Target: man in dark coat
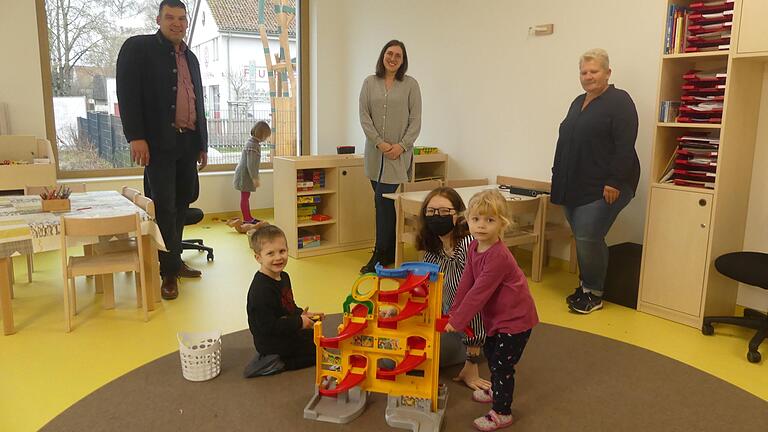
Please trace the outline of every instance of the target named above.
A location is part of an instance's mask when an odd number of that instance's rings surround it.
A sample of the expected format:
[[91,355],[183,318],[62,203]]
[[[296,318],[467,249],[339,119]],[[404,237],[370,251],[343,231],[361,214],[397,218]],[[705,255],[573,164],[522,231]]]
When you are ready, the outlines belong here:
[[186,211],[198,195],[197,167],[202,170],[207,164],[208,135],[203,102],[203,91],[198,60],[184,42],[188,25],[186,6],[179,0],[162,0],[157,18],[159,30],[156,34],[135,36],[126,40],[120,51],[117,62],[117,92],[124,133],[130,144],[132,161],[145,168],[145,174],[156,209],[156,221],[159,227],[167,250],[159,253],[162,282],[161,292],[164,299],[169,300],[178,297],[177,277],[200,277],[200,271],[188,267],[181,260],[181,242]]

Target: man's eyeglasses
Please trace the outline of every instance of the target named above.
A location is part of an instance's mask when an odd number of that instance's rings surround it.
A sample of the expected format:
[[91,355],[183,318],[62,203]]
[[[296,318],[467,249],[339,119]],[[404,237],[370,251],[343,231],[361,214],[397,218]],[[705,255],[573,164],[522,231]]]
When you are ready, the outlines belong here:
[[425,210],[425,216],[433,216],[437,214],[437,215],[442,216],[448,216],[456,214],[456,210],[452,208],[435,208],[427,207]]

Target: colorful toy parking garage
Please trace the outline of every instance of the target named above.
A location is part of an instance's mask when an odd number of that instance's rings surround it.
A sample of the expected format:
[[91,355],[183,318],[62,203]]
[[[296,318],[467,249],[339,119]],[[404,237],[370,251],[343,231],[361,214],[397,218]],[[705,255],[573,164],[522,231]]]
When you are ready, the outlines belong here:
[[386,269],[378,265],[375,272],[358,277],[343,307],[343,320],[335,337],[322,337],[322,321],[314,325],[314,337],[317,347],[316,392],[304,411],[304,418],[337,423],[347,423],[359,416],[365,408],[367,392],[386,393],[388,397],[385,419],[390,426],[421,431],[440,431],[447,398],[447,388],[438,384],[440,333],[447,323],[447,317],[442,316],[442,276],[437,265],[420,262],[409,262],[396,269]]

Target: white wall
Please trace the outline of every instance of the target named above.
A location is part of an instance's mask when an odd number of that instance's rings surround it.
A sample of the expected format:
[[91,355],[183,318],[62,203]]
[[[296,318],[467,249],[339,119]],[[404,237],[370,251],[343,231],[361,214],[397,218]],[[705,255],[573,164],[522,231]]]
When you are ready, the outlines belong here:
[[2,53],[2,66],[0,66],[0,101],[7,104],[11,133],[46,137],[46,131],[43,104],[42,80],[39,57],[39,48],[35,4],[33,0],[18,1],[14,0],[0,0],[0,53]]
[[[409,57],[409,73],[420,82],[423,100],[423,127],[417,144],[437,146],[450,155],[450,177],[495,177],[496,173],[549,181],[558,127],[572,99],[581,93],[577,65],[580,54],[591,47],[604,47],[611,55],[614,84],[632,94],[638,109],[641,127],[636,147],[645,173],[649,165],[653,129],[661,36],[665,1],[566,1],[514,2],[499,0],[474,3],[456,0],[422,1],[395,0],[384,2],[346,0],[325,0],[313,3],[313,77],[312,139],[318,154],[332,153],[337,144],[356,144],[360,153],[364,140],[358,121],[357,100],[362,79],[373,72],[378,53],[385,42],[393,37],[405,41]],[[641,242],[648,181],[644,174],[637,197],[621,215],[609,239],[610,244],[625,241]],[[529,26],[553,22],[555,31],[553,36],[534,37],[527,34]],[[624,17],[631,17],[631,32]]]
[[[595,46],[607,49],[611,57],[612,83],[630,93],[638,109],[640,128],[636,146],[643,170],[635,200],[622,212],[607,240],[611,244],[627,241],[642,243],[655,115],[658,75],[666,2],[662,0],[585,0],[578,2],[563,0],[543,0],[536,2],[496,0],[475,3],[456,0],[392,0],[385,2],[350,0],[326,0],[311,3],[311,147],[313,154],[330,154],[338,144],[353,144],[361,153],[364,139],[358,120],[357,98],[362,80],[374,71],[375,62],[382,45],[391,38],[403,40],[407,46],[410,64],[408,72],[420,82],[423,101],[423,126],[417,145],[437,146],[450,155],[450,177],[493,177],[497,174],[548,180],[559,126],[572,99],[582,92],[578,80],[577,63],[580,53]],[[745,247],[768,252],[768,200],[763,186],[768,180],[768,150],[765,143],[757,153]],[[768,308],[768,296],[760,289],[741,287],[739,303],[764,309]],[[554,35],[535,37],[527,35],[531,25],[554,23]],[[759,143],[768,141],[768,107],[762,110]],[[768,106],[768,80],[764,86],[763,108]]]
[[[757,141],[752,176],[752,181],[744,244],[744,250],[768,252],[768,197],[765,186],[768,182],[768,66],[766,66],[762,88],[761,110],[758,122]],[[741,284],[738,295],[738,303],[752,307],[759,310],[768,310],[768,296],[765,290]]]

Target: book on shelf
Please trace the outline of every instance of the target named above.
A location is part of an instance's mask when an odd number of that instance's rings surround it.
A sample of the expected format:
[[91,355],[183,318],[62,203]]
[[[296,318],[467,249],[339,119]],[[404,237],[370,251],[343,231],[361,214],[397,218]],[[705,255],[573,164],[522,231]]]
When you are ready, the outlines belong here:
[[690,46],[685,49],[685,52],[706,52],[710,51],[729,50],[730,48],[730,44],[724,44],[720,45],[704,46],[699,47],[693,46],[695,47],[690,47]]
[[677,138],[678,142],[685,145],[691,145],[696,144],[710,146],[717,149],[720,143],[720,139],[715,137],[708,133],[697,133],[689,132],[687,134]]
[[670,183],[678,185],[700,187],[709,187],[705,185],[688,183],[714,183],[716,177],[719,142],[719,138],[716,133],[692,132],[687,133],[677,138],[677,147],[668,160],[664,170],[664,174],[658,182],[663,183]]
[[723,118],[719,117],[706,117],[684,116],[678,116],[676,120],[680,123],[697,123],[716,124],[720,124]]
[[317,204],[321,202],[321,197],[316,195],[309,195],[305,196],[301,196],[297,197],[297,204]]
[[723,23],[718,23],[714,24],[702,25],[693,24],[688,26],[688,31],[690,34],[697,35],[703,33],[707,33],[711,32],[728,30],[732,29],[732,22],[725,22]]
[[733,10],[726,10],[726,11],[711,13],[706,13],[694,11],[689,15],[689,20],[693,23],[697,25],[707,25],[711,24],[732,23],[733,15]]
[[719,12],[732,11],[734,7],[734,3],[733,0],[713,0],[715,1],[694,2],[690,3],[688,7],[692,10],[696,12],[703,13],[712,13]]
[[681,102],[675,101],[662,101],[660,108],[659,121],[665,123],[674,122],[679,113]]
[[711,189],[715,189],[715,183],[713,182],[702,181],[690,180],[678,179],[674,179],[673,184],[680,186],[694,187]]

